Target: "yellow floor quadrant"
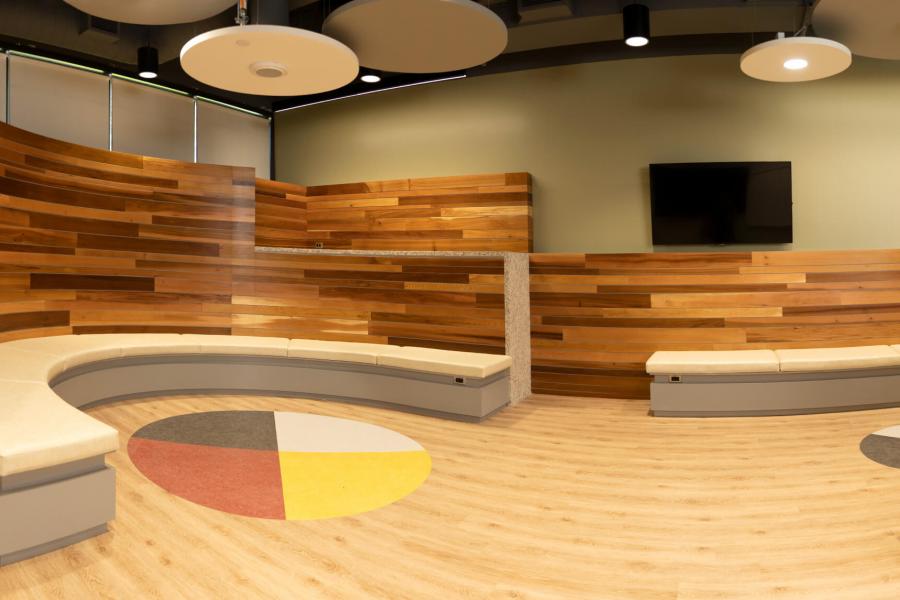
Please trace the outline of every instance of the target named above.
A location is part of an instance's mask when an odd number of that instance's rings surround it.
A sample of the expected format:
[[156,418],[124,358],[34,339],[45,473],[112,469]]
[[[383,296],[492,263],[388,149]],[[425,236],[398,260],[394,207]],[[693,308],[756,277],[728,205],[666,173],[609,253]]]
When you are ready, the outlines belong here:
[[354,515],[387,505],[400,499],[417,489],[429,475],[431,468],[431,457],[424,451],[375,452],[279,452],[286,520],[307,520]]

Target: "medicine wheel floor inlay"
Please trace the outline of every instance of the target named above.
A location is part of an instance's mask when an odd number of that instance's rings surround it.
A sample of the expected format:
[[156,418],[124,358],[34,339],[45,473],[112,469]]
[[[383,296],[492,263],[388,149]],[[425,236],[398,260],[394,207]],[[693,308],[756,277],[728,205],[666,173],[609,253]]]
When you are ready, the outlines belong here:
[[410,494],[425,481],[431,470],[430,456],[417,442],[401,434],[375,425],[344,419],[292,412],[250,411],[222,411],[179,415],[148,424],[133,434],[127,451],[136,468],[152,481],[172,494],[213,509],[245,516],[270,519],[305,520],[354,515],[388,505]]
[[883,465],[895,468],[900,468],[900,426],[891,426],[871,434],[865,437],[860,444],[860,450],[866,457],[873,461]]

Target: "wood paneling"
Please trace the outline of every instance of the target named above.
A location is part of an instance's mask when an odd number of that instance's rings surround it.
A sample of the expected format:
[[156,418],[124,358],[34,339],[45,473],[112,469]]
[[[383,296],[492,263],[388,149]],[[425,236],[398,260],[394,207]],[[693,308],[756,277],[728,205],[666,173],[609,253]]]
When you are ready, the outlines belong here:
[[313,248],[318,243],[328,249],[387,250],[492,250],[529,252],[532,246],[531,179],[527,173],[503,174],[383,181],[308,187],[258,180],[257,185],[257,241],[260,246]]
[[900,343],[900,250],[864,250],[839,252],[662,253],[617,255],[541,254],[531,255],[533,386],[535,393],[626,398],[649,398],[649,377],[643,372],[646,359],[656,350],[701,350],[843,346]]
[[[101,151],[47,139],[0,123],[0,340],[76,332],[189,332],[339,339],[504,352],[503,261],[499,258],[458,258],[272,255],[255,252],[256,189],[252,169],[199,165]],[[293,186],[260,181],[261,230],[290,231],[297,218]]]
[[[181,163],[85,148],[48,139],[0,124],[0,340],[75,332],[178,331],[370,341],[501,353],[504,349],[503,259],[496,258],[293,255],[256,253],[255,244],[278,246],[312,245],[310,206],[316,205],[316,223],[331,213],[376,221],[382,231],[407,233],[422,219],[451,223],[440,235],[453,231],[455,214],[466,214],[481,193],[492,197],[487,207],[529,207],[528,175],[512,175],[391,181],[310,188],[254,180],[253,170]],[[667,253],[614,255],[531,254],[533,385],[536,392],[603,397],[642,398],[649,394],[644,362],[657,349],[722,349],[857,345],[900,341],[900,250],[841,252]],[[374,237],[353,237],[372,230],[347,226],[346,237],[328,237],[350,247],[365,248]],[[443,238],[409,238],[434,249]],[[503,249],[497,239],[484,238],[485,248]],[[425,217],[438,207],[442,217]]]

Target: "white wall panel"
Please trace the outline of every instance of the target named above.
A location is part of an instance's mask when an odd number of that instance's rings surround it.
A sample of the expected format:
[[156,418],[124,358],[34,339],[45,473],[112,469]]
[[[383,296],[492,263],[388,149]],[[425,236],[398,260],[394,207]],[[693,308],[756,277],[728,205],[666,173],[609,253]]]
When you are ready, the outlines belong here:
[[9,56],[9,123],[17,127],[56,139],[98,148],[107,148],[109,140],[109,79],[104,75],[18,56]]
[[270,178],[270,133],[269,120],[200,100],[198,101],[197,124],[198,162],[205,163],[238,166],[255,167],[257,177]]
[[7,56],[3,53],[0,57],[0,84],[2,84],[2,93],[0,93],[0,121],[7,122],[7,100],[6,87],[7,65]]
[[113,91],[113,150],[191,162],[193,158],[194,119],[194,100],[190,97],[115,78],[112,81]]

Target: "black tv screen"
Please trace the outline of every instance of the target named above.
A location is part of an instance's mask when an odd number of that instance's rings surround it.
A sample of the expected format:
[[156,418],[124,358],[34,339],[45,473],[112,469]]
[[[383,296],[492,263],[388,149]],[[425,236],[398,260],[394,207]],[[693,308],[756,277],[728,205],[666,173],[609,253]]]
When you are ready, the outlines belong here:
[[730,162],[726,163],[702,163],[650,164],[652,228],[653,245],[792,243],[792,183],[790,162]]

